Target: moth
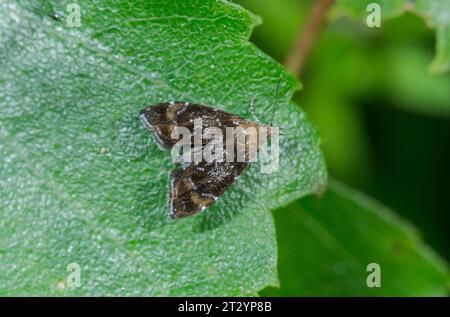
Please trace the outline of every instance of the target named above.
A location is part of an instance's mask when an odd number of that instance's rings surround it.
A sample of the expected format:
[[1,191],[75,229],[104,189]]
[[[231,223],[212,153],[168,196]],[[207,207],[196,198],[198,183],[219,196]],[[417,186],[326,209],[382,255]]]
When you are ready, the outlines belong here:
[[[265,126],[245,119],[237,115],[204,105],[181,102],[168,102],[153,105],[141,110],[140,116],[145,126],[150,129],[161,148],[165,150],[170,150],[180,141],[180,137],[173,133],[177,126],[187,128],[194,138],[196,133],[194,124],[195,120],[201,119],[201,125],[202,131],[210,127],[216,127],[222,131],[225,145],[226,128],[245,128],[253,127],[257,132],[256,143],[245,144],[244,160],[237,160],[238,151],[234,151],[234,161],[209,161],[203,160],[186,164],[180,168],[175,168],[170,174],[169,214],[171,218],[178,219],[193,215],[203,210],[215,202],[234,182],[244,171],[253,157],[249,149],[251,147],[256,148],[256,153],[259,149],[263,139],[260,134],[260,127],[266,127],[268,132],[267,138],[270,138],[271,126]],[[211,141],[210,137],[202,135],[201,150]]]

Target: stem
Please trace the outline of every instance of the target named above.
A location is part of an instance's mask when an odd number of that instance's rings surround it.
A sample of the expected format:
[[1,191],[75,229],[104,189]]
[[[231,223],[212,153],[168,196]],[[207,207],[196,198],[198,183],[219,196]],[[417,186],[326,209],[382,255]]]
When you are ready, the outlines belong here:
[[334,4],[335,0],[316,0],[312,6],[311,10],[303,28],[303,31],[299,33],[294,46],[290,52],[285,62],[285,65],[290,72],[297,75],[301,74],[304,68],[307,59],[313,47],[317,37],[324,23],[328,9]]

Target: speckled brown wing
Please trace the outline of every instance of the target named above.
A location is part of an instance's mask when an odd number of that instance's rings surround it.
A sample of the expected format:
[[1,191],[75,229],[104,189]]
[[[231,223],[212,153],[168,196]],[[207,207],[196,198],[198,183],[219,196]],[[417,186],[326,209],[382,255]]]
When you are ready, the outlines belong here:
[[198,213],[216,201],[233,183],[238,178],[248,165],[248,162],[213,162],[209,163],[203,161],[198,163],[193,163],[185,169],[174,170],[171,175],[170,202],[169,208],[171,217],[177,219]]
[[[202,128],[215,127],[220,128],[224,132],[226,127],[236,127],[241,125],[250,124],[250,122],[236,115],[211,107],[185,102],[170,102],[153,105],[148,107],[140,111],[141,118],[145,125],[152,130],[159,145],[166,150],[172,148],[180,139],[170,137],[175,126],[180,126],[188,128],[192,134],[194,130],[194,119],[202,118]],[[209,140],[202,140],[206,142]]]

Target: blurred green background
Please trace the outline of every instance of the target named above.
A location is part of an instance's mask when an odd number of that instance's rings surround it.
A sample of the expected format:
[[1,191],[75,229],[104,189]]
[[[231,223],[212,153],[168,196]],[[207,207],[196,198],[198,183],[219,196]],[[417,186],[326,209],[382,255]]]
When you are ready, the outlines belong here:
[[[299,78],[303,84],[303,89],[296,94],[294,99],[309,115],[320,133],[331,177],[360,190],[392,209],[399,215],[413,224],[427,244],[448,261],[450,257],[450,106],[450,77],[449,73],[433,74],[428,70],[435,53],[435,30],[430,29],[421,18],[411,13],[405,13],[398,17],[382,21],[382,28],[368,28],[362,20],[343,16],[334,16],[328,19]],[[283,64],[303,26],[312,1],[290,0],[241,0],[236,2],[263,18],[263,23],[255,28],[251,41],[268,54]],[[285,225],[275,211],[277,232],[283,231]],[[286,241],[278,233],[280,253],[284,252]],[[301,203],[296,203],[287,208],[301,210]],[[280,277],[283,286],[283,268],[280,267]],[[288,255],[294,263],[295,255]],[[285,291],[283,295],[293,295]]]

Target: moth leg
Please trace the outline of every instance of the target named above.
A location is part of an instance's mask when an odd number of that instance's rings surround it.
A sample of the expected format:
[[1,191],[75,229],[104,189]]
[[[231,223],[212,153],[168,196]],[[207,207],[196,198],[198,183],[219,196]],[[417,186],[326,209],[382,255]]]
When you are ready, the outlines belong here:
[[247,109],[247,113],[250,113],[252,116],[255,122],[259,124],[260,122],[260,121],[256,115],[254,109],[254,103],[255,97],[251,97],[249,100],[248,106]]
[[[284,138],[280,140],[280,143],[282,150],[284,147],[284,151],[283,151],[286,155],[286,156],[292,165],[292,166],[296,166],[295,165],[290,155],[289,154],[289,153],[286,146],[285,147],[286,143],[286,142]],[[281,136],[285,136],[284,134],[280,133]]]

